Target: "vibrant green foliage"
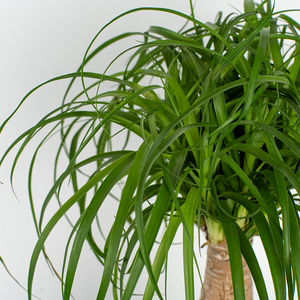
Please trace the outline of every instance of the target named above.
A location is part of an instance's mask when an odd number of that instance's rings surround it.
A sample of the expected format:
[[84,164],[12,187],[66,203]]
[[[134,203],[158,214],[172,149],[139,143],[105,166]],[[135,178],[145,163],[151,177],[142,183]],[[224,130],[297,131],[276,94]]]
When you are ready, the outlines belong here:
[[[183,252],[186,299],[194,299],[194,274],[195,256],[193,240],[195,226],[207,229],[210,240],[216,244],[226,237],[231,262],[235,299],[244,299],[241,254],[249,266],[259,295],[263,300],[268,298],[262,274],[254,252],[248,240],[256,233],[261,238],[269,263],[277,299],[293,299],[295,287],[300,291],[300,230],[298,196],[300,189],[300,134],[299,35],[300,25],[285,14],[274,13],[269,0],[257,5],[251,0],[245,0],[245,13],[228,15],[223,20],[221,14],[214,24],[205,24],[194,18],[177,11],[159,8],[140,8],[129,11],[119,16],[104,27],[90,45],[78,72],[54,78],[32,90],[22,101],[20,105],[38,88],[49,82],[72,78],[61,106],[47,115],[17,139],[8,149],[2,160],[12,148],[21,143],[12,168],[12,177],[17,162],[25,147],[41,129],[48,129],[32,159],[28,184],[32,209],[39,238],[32,255],[29,273],[28,290],[30,300],[35,267],[48,236],[59,221],[77,203],[81,214],[71,233],[66,252],[62,277],[64,300],[70,299],[76,269],[84,242],[88,242],[95,255],[104,266],[97,300],[104,299],[112,281],[115,299],[130,299],[144,267],[148,270],[149,280],[145,289],[144,299],[152,299],[154,293],[164,299],[157,283],[165,265],[166,274],[168,253],[179,226],[183,226]],[[90,49],[103,29],[122,16],[143,11],[158,11],[175,15],[187,25],[179,32],[153,26],[145,33],[125,33],[111,39],[90,53]],[[44,202],[40,215],[34,212],[32,194],[32,172],[37,151],[57,128],[62,136],[54,167],[55,181]],[[131,55],[125,68],[118,73],[109,75],[109,65],[105,74],[86,72],[87,64],[104,49],[123,39],[134,35],[143,36],[145,40],[132,46]],[[117,213],[104,247],[99,247],[92,231],[92,224],[99,221],[97,215],[105,202],[109,201],[113,188],[121,182],[125,182],[119,200]],[[75,193],[64,202],[44,227],[43,222],[48,203],[59,196],[63,182],[70,180]],[[165,231],[152,263],[149,256],[162,225],[165,225]],[[81,79],[83,90],[75,97],[68,97],[76,79]],[[58,164],[64,155],[68,157],[68,164],[63,173],[57,175]],[[140,143],[138,150],[127,148],[129,139],[136,135]],[[115,84],[115,88],[102,92],[101,86],[107,83]],[[123,139],[125,144],[115,149],[115,142]],[[2,124],[2,129],[13,114]]]

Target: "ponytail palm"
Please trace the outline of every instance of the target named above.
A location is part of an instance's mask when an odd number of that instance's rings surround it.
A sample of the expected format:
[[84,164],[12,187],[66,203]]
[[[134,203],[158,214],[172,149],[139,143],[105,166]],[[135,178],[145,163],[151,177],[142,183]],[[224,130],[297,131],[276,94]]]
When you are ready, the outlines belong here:
[[[196,253],[198,246],[194,247],[194,237],[199,230],[206,230],[209,242],[217,245],[226,240],[229,253],[234,295],[235,299],[245,299],[242,256],[248,265],[260,298],[268,299],[265,283],[256,256],[249,241],[255,234],[260,236],[269,264],[277,299],[293,299],[295,287],[300,291],[300,227],[298,210],[300,141],[299,60],[300,47],[298,32],[300,25],[285,14],[274,13],[270,1],[264,1],[260,6],[245,0],[245,14],[229,14],[223,19],[220,13],[215,23],[204,23],[180,12],[161,8],[138,8],[127,12],[114,19],[101,30],[90,45],[77,72],[57,77],[37,87],[27,94],[20,105],[37,89],[50,82],[66,79],[71,80],[61,105],[41,119],[37,124],[22,134],[8,149],[2,161],[12,148],[20,144],[12,169],[12,177],[19,158],[27,144],[42,130],[41,142],[33,154],[29,172],[28,187],[38,238],[31,260],[28,281],[28,294],[31,299],[34,272],[41,252],[48,259],[44,246],[46,240],[61,218],[65,217],[74,205],[78,205],[80,213],[70,232],[61,276],[63,299],[70,299],[73,282],[83,245],[86,241],[103,268],[97,299],[105,299],[111,281],[115,299],[131,299],[143,269],[147,269],[149,278],[144,291],[143,299],[152,299],[155,292],[161,300],[166,293],[157,286],[164,267],[167,275],[168,253],[178,229],[182,224],[185,291],[186,299],[194,299],[194,267],[199,271]],[[104,29],[125,15],[136,13],[142,10],[176,15],[186,25],[179,31],[153,26],[145,33],[126,33],[112,38],[92,51],[93,44]],[[31,182],[36,156],[41,147],[56,132],[61,137],[54,165],[55,180],[38,214],[34,209]],[[134,37],[139,41],[130,48],[120,52],[120,56],[130,54],[126,67],[116,73],[110,73],[111,64],[103,74],[87,71],[95,56],[101,56],[103,50],[128,37]],[[103,248],[96,239],[101,223],[98,214],[113,197],[118,197],[118,209]],[[50,220],[43,221],[49,204],[56,197],[61,205]],[[73,195],[65,200],[61,195],[65,182],[73,186]],[[77,80],[82,82],[82,91],[74,97],[72,92]],[[121,196],[115,196],[114,188],[122,185]],[[137,148],[131,147],[130,138],[139,143]],[[159,238],[159,245],[153,256],[153,246]],[[63,158],[67,158],[68,162],[61,173]],[[2,124],[3,128],[14,113]],[[165,232],[160,238],[162,224]]]

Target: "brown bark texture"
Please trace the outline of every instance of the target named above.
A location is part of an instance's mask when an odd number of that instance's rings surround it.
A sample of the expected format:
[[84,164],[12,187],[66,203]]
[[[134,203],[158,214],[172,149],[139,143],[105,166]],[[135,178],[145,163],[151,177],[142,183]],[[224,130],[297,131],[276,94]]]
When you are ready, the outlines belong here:
[[[234,300],[231,274],[229,258],[226,240],[217,245],[210,243],[207,246],[207,256],[206,269],[204,279],[204,292],[202,288],[200,300]],[[246,263],[243,258],[244,281],[245,285],[245,300],[253,300],[252,291],[252,279],[251,274]]]

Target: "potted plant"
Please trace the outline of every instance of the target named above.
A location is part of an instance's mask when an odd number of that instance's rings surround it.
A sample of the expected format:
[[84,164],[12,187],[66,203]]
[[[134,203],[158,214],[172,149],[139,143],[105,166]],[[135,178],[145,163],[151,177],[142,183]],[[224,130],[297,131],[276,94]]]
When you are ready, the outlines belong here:
[[[219,14],[215,22],[205,24],[195,18],[192,9],[190,16],[174,10],[161,8],[137,8],[120,15],[104,26],[91,43],[77,72],[57,77],[38,86],[27,94],[16,109],[1,126],[1,131],[23,102],[37,89],[48,83],[64,79],[71,80],[61,105],[46,115],[34,126],[26,131],[8,148],[1,161],[20,143],[12,168],[12,175],[20,155],[31,140],[43,129],[44,134],[32,157],[29,173],[29,192],[33,215],[39,237],[32,255],[28,279],[28,295],[31,300],[33,278],[38,259],[42,252],[62,283],[63,299],[70,299],[73,282],[83,245],[86,241],[103,268],[97,299],[104,299],[111,282],[115,299],[131,299],[142,271],[145,267],[149,278],[144,291],[143,299],[152,299],[154,294],[164,300],[163,293],[158,285],[163,269],[168,270],[168,254],[178,228],[183,227],[183,254],[185,293],[186,299],[195,299],[194,268],[199,269],[195,254],[202,244],[194,245],[194,237],[201,229],[207,233],[208,265],[204,280],[201,299],[252,299],[252,277],[260,299],[269,299],[261,270],[250,240],[255,234],[260,236],[269,263],[277,299],[293,299],[295,291],[300,289],[300,243],[298,194],[300,190],[299,103],[299,24],[284,14],[274,12],[271,0],[256,4],[251,0],[244,0],[245,12],[238,15],[232,13],[224,18]],[[178,33],[168,28],[153,26],[145,33],[122,33],[90,51],[99,34],[111,24],[126,15],[143,11],[161,11],[175,16],[187,23]],[[37,154],[45,143],[56,131],[61,136],[54,166],[54,183],[43,203],[40,214],[35,212],[31,188],[32,173]],[[62,273],[58,274],[47,255],[45,247],[46,240],[61,218],[66,217],[74,205],[78,205],[80,213],[72,228],[66,247]],[[117,58],[131,51],[126,68],[110,75],[110,63],[103,74],[87,71],[87,64],[104,49],[123,39],[137,35],[144,40],[121,52]],[[118,209],[103,248],[98,243],[95,231],[100,230],[98,215],[105,203],[114,197],[114,188],[120,185],[123,189],[118,199]],[[56,197],[61,206],[44,225],[44,218],[50,202]],[[74,193],[67,199],[62,199],[61,194],[66,182],[71,184]],[[82,82],[82,91],[71,97],[75,80]],[[131,137],[138,137],[139,148],[127,147]],[[60,174],[62,157],[67,158],[68,163]],[[163,233],[153,254],[153,248],[163,227]],[[223,277],[231,280],[221,282],[219,275],[226,272]],[[108,83],[111,88],[103,89]]]

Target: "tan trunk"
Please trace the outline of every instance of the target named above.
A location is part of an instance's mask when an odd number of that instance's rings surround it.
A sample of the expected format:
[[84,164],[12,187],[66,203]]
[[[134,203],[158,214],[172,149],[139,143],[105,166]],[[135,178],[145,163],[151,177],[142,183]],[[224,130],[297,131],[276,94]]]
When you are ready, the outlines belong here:
[[[222,241],[219,245],[215,245],[211,243],[207,245],[207,261],[205,274],[204,281],[204,292],[202,289],[200,300],[234,300],[231,275],[229,258],[228,253],[226,241]],[[252,281],[251,274],[246,263],[243,258],[245,292],[246,300],[252,300]]]

